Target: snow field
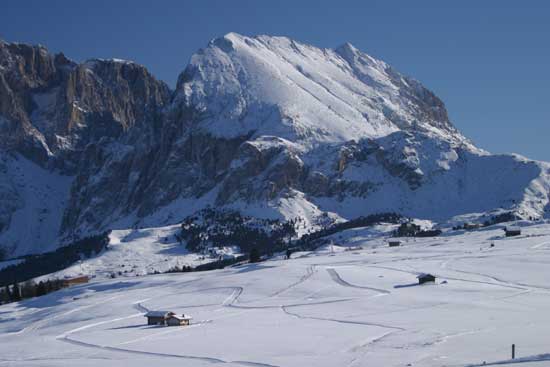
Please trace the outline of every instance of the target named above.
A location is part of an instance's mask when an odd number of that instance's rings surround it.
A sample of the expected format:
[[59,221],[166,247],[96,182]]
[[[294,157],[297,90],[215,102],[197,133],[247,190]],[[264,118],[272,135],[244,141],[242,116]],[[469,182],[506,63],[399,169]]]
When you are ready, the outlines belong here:
[[[550,259],[550,224],[523,226],[523,236],[506,239],[497,228],[427,239],[405,240],[402,247],[388,248],[383,237],[369,237],[366,231],[346,231],[341,235],[340,251],[324,251],[294,254],[291,260],[274,260],[208,272],[159,275],[98,281],[64,290],[39,298],[0,307],[0,366],[94,366],[158,365],[199,366],[221,364],[232,366],[407,366],[466,366],[492,362],[509,363],[511,343],[516,343],[518,361],[524,366],[538,360],[550,360],[545,336],[549,328],[550,287],[545,281],[544,266]],[[146,326],[143,314],[152,309],[165,309],[193,315],[191,327]],[[435,284],[417,285],[416,274],[429,271],[438,277]],[[359,237],[365,237],[360,249],[344,251],[350,243],[357,247]]]

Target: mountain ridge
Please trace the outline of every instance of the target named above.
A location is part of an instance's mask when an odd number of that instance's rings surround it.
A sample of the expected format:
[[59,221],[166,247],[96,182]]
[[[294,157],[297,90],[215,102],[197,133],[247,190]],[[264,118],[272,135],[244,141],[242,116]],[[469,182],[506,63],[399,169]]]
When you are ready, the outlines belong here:
[[[92,59],[78,65],[61,54],[51,55],[42,47],[0,42],[0,174],[4,178],[0,187],[0,246],[15,255],[44,251],[97,231],[175,223],[207,206],[233,208],[255,216],[289,219],[298,216],[305,218],[306,227],[313,228],[327,217],[335,221],[380,212],[394,211],[410,216],[448,222],[454,217],[475,218],[488,212],[514,211],[524,218],[549,216],[550,164],[508,155],[492,155],[476,147],[451,124],[443,101],[415,80],[400,74],[388,65],[346,44],[332,50],[306,45],[284,37],[228,35],[212,40],[192,57],[173,90],[150,74],[144,66],[125,60]],[[50,188],[33,181],[33,177],[48,177]]]

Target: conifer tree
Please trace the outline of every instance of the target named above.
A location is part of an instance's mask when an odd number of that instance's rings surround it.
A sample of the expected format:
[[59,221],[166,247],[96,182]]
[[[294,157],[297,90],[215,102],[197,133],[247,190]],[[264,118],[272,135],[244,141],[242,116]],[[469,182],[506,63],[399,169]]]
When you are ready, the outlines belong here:
[[260,255],[258,250],[255,247],[251,249],[249,255],[249,261],[252,263],[259,262],[260,260]]
[[14,283],[12,287],[12,295],[11,297],[12,301],[20,301],[21,299],[21,295],[20,288],[18,283]]

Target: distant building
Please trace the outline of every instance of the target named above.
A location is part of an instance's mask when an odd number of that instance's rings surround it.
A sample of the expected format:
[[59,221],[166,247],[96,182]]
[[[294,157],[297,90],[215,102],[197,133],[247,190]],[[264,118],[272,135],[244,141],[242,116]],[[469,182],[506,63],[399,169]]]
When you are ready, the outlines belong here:
[[434,275],[426,273],[423,273],[417,276],[417,277],[419,284],[423,284],[429,282],[435,282],[436,278]]
[[185,326],[189,325],[192,318],[190,316],[182,314],[181,316],[173,315],[167,318],[166,323],[169,326]]
[[392,240],[388,241],[389,248],[390,247],[397,247],[401,245],[401,242],[397,240]]
[[173,312],[167,311],[150,311],[145,314],[145,316],[148,320],[148,325],[164,325],[166,324],[166,320],[170,318],[171,317],[177,315]]
[[466,222],[468,223],[464,223],[463,228],[466,230],[473,230],[477,229],[482,228],[482,224],[478,223]]
[[521,235],[521,231],[520,227],[516,226],[508,226],[504,228],[506,237],[509,237]]
[[88,283],[90,279],[89,276],[78,276],[80,277],[76,277],[65,279],[63,281],[63,286],[65,287],[69,287],[75,285]]

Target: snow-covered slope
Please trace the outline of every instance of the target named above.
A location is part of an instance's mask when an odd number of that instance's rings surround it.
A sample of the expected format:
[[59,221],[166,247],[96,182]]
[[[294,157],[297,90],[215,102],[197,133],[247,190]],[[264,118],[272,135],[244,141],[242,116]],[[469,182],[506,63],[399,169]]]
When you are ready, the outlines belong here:
[[54,250],[57,246],[63,212],[68,200],[72,177],[47,170],[20,155],[0,154],[0,195],[3,205],[0,209],[0,227],[10,229],[6,231],[0,231],[0,245],[13,255],[22,255],[38,251],[45,252]]
[[[547,366],[550,362],[550,351],[547,340],[550,300],[547,273],[550,251],[550,224],[523,226],[523,236],[506,239],[500,227],[428,239],[405,240],[403,246],[390,248],[372,231],[356,229],[342,233],[337,239],[342,246],[330,251],[294,254],[291,260],[275,260],[209,272],[161,275],[109,280],[71,287],[36,299],[0,306],[0,364],[18,367],[104,366],[111,367],[156,365],[186,367],[221,365],[227,366],[288,367],[317,366],[451,367],[508,365],[515,366]],[[149,310],[168,310],[193,316],[192,325],[187,327],[148,326],[143,315]],[[422,272],[429,272],[437,276],[436,283],[418,286],[416,276]],[[512,343],[516,345],[516,361],[510,360]],[[353,245],[353,250],[345,252],[345,245]]]
[[109,235],[109,245],[107,250],[91,258],[77,263],[70,267],[43,277],[45,279],[60,279],[76,277],[84,275],[103,280],[115,277],[132,278],[161,272],[174,271],[186,267],[195,267],[200,265],[217,261],[221,258],[225,259],[243,255],[235,248],[222,248],[206,253],[193,253],[188,251],[177,238],[180,228],[179,224],[165,227],[118,230],[112,231]]
[[443,103],[419,83],[396,72],[390,66],[363,53],[348,43],[334,50],[318,48],[300,43],[284,37],[271,37],[267,36],[247,37],[231,33],[210,42],[208,47],[193,56],[189,65],[180,79],[178,87],[188,105],[204,113],[204,119],[201,124],[209,133],[223,137],[244,135],[252,131],[255,136],[271,135],[293,141],[306,142],[315,145],[322,143],[340,143],[352,140],[381,137],[400,130],[428,131],[461,142],[467,142],[450,123]]
[[[12,255],[43,251],[105,229],[153,228],[176,224],[185,217],[208,206],[236,209],[249,216],[285,219],[302,218],[309,228],[302,228],[302,233],[327,221],[349,220],[358,216],[389,211],[444,223],[458,216],[474,219],[488,213],[513,212],[524,218],[540,218],[549,216],[550,165],[514,155],[492,155],[476,147],[451,124],[443,102],[418,82],[348,44],[334,49],[317,48],[283,37],[259,36],[253,38],[232,33],[214,40],[193,56],[173,91],[152,76],[143,66],[127,61],[94,59],[78,65],[61,54],[51,55],[44,47],[0,42],[0,155],[36,163],[38,179],[19,177],[14,169],[5,169],[0,187],[0,245]],[[50,199],[20,200],[36,181],[53,183]],[[39,206],[51,214],[44,229],[27,231],[24,223],[41,228],[32,215]]]

